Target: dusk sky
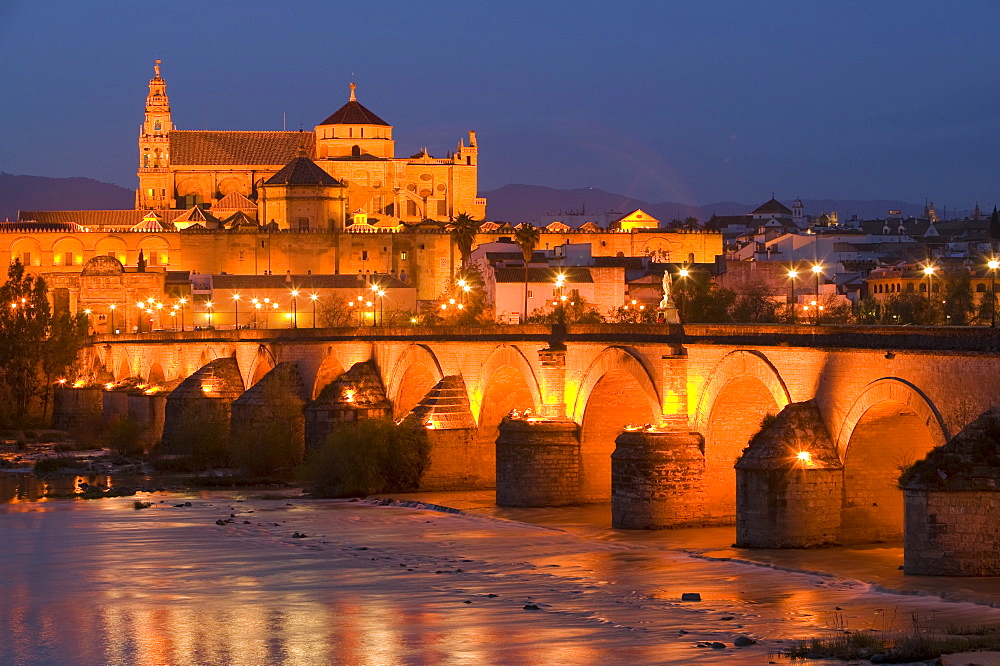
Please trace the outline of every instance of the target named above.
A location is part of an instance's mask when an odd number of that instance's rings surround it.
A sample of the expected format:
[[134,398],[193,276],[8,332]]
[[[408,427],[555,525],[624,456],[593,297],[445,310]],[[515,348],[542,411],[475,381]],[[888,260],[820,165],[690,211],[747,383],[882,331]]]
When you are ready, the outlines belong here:
[[591,186],[653,201],[760,203],[774,193],[780,198],[895,199],[969,209],[977,200],[985,208],[1000,202],[1000,57],[995,34],[1000,23],[1000,4],[993,2],[545,2],[408,2],[349,3],[303,0],[292,3],[244,1],[173,2],[0,0],[0,170],[15,174],[88,177],[136,187],[136,142],[153,61],[162,58],[175,125],[181,129],[277,129],[310,129],[346,101],[352,77],[358,84],[358,100],[393,125],[398,155],[410,155],[423,146],[441,156],[472,128],[479,135],[481,191],[516,182],[565,188]]

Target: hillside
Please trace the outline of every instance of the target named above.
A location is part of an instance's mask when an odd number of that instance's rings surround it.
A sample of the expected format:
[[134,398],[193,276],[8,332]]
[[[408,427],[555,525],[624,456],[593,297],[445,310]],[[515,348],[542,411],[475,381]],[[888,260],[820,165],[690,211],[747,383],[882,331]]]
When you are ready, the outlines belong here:
[[63,178],[17,175],[0,172],[0,220],[15,220],[19,210],[75,210],[130,209],[136,204],[134,191],[111,184],[83,177]]
[[[748,203],[718,202],[696,207],[674,202],[649,202],[593,188],[581,188],[564,190],[532,185],[512,184],[482,193],[488,200],[487,216],[491,221],[526,222],[545,225],[549,222],[548,217],[582,212],[591,215],[614,211],[625,214],[639,207],[663,221],[693,215],[703,222],[714,213],[718,215],[734,215],[748,213],[767,199],[765,194],[760,201]],[[920,215],[923,209],[922,205],[888,200],[861,201],[855,200],[803,199],[806,215],[816,215],[830,211],[837,211],[843,221],[856,214],[862,219],[884,218],[888,210],[902,210],[904,215]],[[792,201],[783,201],[790,206]]]

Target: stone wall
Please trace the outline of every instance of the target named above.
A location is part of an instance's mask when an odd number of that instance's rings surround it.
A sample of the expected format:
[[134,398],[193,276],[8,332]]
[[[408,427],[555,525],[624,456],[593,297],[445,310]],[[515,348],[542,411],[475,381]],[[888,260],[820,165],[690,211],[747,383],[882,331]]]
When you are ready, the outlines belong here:
[[557,506],[577,503],[579,499],[580,473],[579,458],[580,454],[579,427],[571,421],[538,421],[506,419],[500,424],[496,450],[497,459],[496,478],[498,506],[519,506],[524,507]]
[[923,490],[908,490],[904,492],[906,529],[904,552],[904,571],[908,574],[946,576],[1000,576],[1000,492],[967,491],[945,492],[934,492]]
[[700,525],[705,522],[705,490],[703,440],[699,434],[682,431],[654,431],[626,430],[617,437],[615,450],[611,457],[612,526],[621,529],[656,529]]
[[101,422],[103,413],[103,389],[99,387],[73,388],[57,387],[54,392],[53,405],[53,428],[73,433],[81,428],[94,428]]

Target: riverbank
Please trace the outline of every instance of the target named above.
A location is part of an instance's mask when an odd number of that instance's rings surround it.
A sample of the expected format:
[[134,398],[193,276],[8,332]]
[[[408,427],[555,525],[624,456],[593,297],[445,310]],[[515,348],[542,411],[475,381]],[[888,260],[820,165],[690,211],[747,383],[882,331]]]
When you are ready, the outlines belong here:
[[[152,507],[136,511],[132,498],[8,504],[0,507],[5,546],[0,556],[0,644],[11,647],[0,663],[237,663],[643,663],[764,664],[778,660],[770,655],[803,638],[834,635],[846,629],[902,629],[915,617],[926,626],[1000,622],[1000,611],[983,605],[882,592],[857,578],[799,573],[686,553],[685,539],[712,539],[712,534],[611,533],[580,508],[561,517],[552,510],[536,510],[534,522],[471,507],[453,513],[379,503],[302,499],[294,492],[273,493],[193,492],[143,495]],[[461,499],[461,494],[433,494],[401,498],[440,504],[485,503],[486,497]],[[736,648],[740,637],[757,642]],[[702,601],[681,601],[694,592]]]

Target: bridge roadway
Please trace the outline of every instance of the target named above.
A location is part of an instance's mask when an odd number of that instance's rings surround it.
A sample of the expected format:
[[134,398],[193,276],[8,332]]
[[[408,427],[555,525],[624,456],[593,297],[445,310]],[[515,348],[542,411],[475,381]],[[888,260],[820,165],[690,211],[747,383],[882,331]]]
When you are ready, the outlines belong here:
[[279,362],[294,361],[313,397],[357,362],[372,362],[381,378],[395,418],[407,415],[445,376],[461,379],[473,425],[462,442],[433,452],[434,485],[446,487],[502,484],[515,495],[537,479],[496,479],[496,443],[501,420],[513,410],[571,424],[576,442],[573,485],[539,503],[603,502],[611,497],[611,457],[617,436],[627,425],[658,424],[698,433],[703,439],[706,521],[724,523],[736,520],[736,488],[734,463],[767,414],[775,414],[788,404],[813,401],[843,466],[843,525],[872,540],[899,537],[902,529],[902,496],[895,486],[900,470],[941,444],[987,408],[998,404],[996,384],[1000,366],[1000,332],[983,328],[762,325],[607,325],[260,330],[227,330],[99,336],[81,353],[84,372],[92,377],[139,377],[152,384],[184,379],[215,358],[235,357],[245,389],[251,387]]

